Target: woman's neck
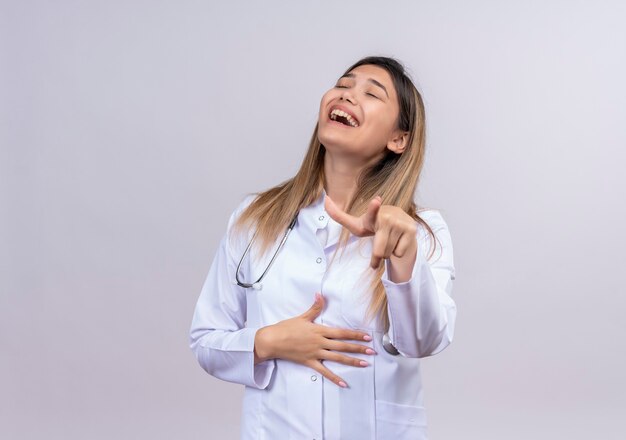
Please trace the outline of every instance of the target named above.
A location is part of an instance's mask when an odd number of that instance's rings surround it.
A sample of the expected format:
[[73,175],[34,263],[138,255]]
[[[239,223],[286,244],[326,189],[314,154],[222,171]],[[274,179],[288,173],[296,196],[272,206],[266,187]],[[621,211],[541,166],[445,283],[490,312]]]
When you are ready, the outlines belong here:
[[326,151],[324,158],[325,191],[340,209],[345,210],[346,206],[353,196],[356,189],[357,180],[358,176],[362,169],[369,164],[349,156],[340,156],[334,155]]

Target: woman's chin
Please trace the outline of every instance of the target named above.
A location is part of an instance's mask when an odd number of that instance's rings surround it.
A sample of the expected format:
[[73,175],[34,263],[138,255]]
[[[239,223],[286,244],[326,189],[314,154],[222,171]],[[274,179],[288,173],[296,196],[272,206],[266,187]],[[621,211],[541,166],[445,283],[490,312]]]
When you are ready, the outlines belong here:
[[344,141],[337,139],[333,138],[321,137],[317,137],[326,150],[333,153],[347,153],[355,149],[352,145],[348,144]]
[[346,135],[346,133],[338,133],[331,130],[324,130],[318,132],[318,139],[321,144],[325,146],[327,150],[336,151],[349,151],[354,149],[354,143],[350,136]]

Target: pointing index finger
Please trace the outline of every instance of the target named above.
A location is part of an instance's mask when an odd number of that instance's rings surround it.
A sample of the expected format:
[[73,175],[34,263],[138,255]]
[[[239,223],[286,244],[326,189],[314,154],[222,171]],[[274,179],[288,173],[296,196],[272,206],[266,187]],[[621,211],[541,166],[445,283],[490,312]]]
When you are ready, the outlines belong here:
[[362,222],[359,217],[353,216],[340,209],[330,197],[326,194],[325,208],[329,215],[337,222],[348,229],[352,234],[359,236],[363,236],[363,229]]
[[363,217],[363,221],[364,225],[363,226],[372,232],[376,232],[376,221],[378,213],[382,204],[382,199],[380,196],[376,196],[375,198],[371,200],[368,206],[366,214]]

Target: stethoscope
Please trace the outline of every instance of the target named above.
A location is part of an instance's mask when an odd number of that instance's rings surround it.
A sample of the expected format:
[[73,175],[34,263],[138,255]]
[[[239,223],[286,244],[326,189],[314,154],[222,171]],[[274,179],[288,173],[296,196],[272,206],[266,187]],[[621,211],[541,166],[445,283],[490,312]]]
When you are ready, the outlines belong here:
[[[252,288],[256,290],[261,290],[263,286],[261,282],[269,270],[277,256],[278,253],[284,245],[290,233],[293,229],[298,218],[299,210],[294,216],[287,229],[280,243],[263,273],[261,275],[254,283],[247,283],[240,280],[239,275],[240,269],[244,259],[249,252],[251,246],[256,236],[256,232],[250,241],[243,254],[238,264],[236,271],[236,284],[244,288]],[[397,349],[393,346],[387,333],[384,333],[382,340],[382,344],[386,352],[392,355],[398,355],[399,353]]]
[[273,263],[278,253],[283,246],[294,227],[298,217],[299,211],[298,211],[293,218],[286,231],[280,243],[268,265],[257,281],[253,283],[247,283],[240,280],[239,277],[240,268],[245,257],[247,255],[256,235],[256,232],[245,250],[243,255],[240,260],[236,272],[236,284],[242,287],[247,288],[252,288],[256,290],[262,290],[262,285],[261,281],[265,276]]

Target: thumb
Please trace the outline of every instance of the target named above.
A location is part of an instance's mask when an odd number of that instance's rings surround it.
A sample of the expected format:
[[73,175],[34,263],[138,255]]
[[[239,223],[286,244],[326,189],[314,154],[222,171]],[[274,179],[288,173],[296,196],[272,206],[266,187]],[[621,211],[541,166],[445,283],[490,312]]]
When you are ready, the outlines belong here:
[[323,309],[324,305],[324,299],[320,292],[316,292],[315,296],[315,300],[312,306],[305,312],[300,316],[310,321],[313,321],[320,314]]

